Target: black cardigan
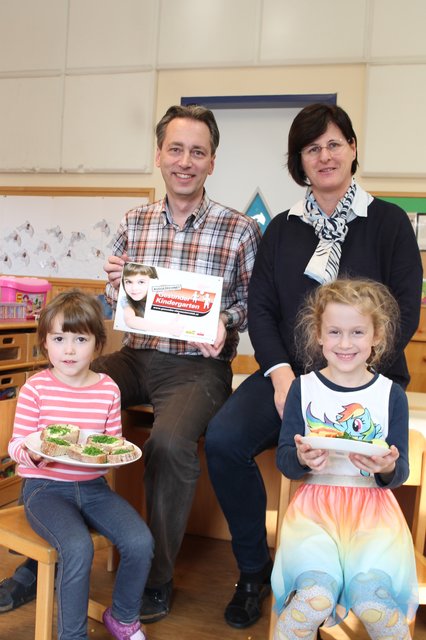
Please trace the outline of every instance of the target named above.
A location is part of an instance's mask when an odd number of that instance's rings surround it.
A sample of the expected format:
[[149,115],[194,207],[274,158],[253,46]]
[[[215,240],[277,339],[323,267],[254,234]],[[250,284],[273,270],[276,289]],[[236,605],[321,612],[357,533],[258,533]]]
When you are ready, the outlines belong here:
[[[296,375],[304,372],[302,364],[295,361],[294,332],[295,316],[306,294],[319,285],[316,281],[304,275],[304,271],[318,243],[313,227],[286,211],[275,216],[267,227],[258,250],[249,288],[248,301],[248,317],[249,333],[255,352],[256,358],[264,372],[278,363],[290,363]],[[401,329],[393,361],[381,372],[404,387],[408,384],[409,376],[403,351],[417,328],[419,320],[422,280],[422,265],[416,238],[409,218],[400,207],[375,198],[368,207],[368,217],[357,217],[348,224],[348,232],[342,247],[339,277],[363,277],[375,280],[387,285],[399,303],[401,314]]]

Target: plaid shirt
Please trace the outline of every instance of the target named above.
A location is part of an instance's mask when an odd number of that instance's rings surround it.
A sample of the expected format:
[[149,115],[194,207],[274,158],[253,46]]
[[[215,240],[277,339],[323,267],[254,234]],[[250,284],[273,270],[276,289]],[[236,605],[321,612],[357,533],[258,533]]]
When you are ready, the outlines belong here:
[[[247,292],[255,257],[261,234],[257,222],[245,215],[212,201],[205,193],[200,205],[187,220],[183,229],[174,224],[167,205],[167,198],[157,202],[130,210],[123,218],[113,241],[112,253],[119,256],[126,252],[130,261],[168,268],[207,274],[223,277],[221,309],[230,312],[232,316],[232,327],[227,333],[226,343],[219,357],[223,360],[231,360],[235,355],[239,339],[237,330],[244,331],[247,327]],[[200,351],[185,341],[127,333],[124,343],[128,346],[137,349],[153,349],[177,355],[200,355]],[[106,297],[114,308],[118,292],[108,283],[106,287]]]

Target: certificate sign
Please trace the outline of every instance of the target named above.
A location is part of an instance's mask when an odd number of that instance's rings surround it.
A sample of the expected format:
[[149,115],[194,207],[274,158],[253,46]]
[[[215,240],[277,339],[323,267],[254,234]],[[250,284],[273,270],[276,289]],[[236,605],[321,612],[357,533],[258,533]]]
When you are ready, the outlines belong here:
[[220,310],[223,278],[210,275],[133,263],[126,263],[120,285],[114,322],[114,329],[146,335],[151,335],[195,342],[214,343],[217,333]]

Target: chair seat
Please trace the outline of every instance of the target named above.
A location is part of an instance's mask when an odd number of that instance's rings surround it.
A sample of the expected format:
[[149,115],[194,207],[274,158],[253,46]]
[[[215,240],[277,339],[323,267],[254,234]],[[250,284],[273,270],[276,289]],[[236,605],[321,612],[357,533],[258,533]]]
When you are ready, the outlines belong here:
[[[52,636],[55,565],[57,558],[57,552],[49,543],[33,531],[26,518],[23,505],[0,509],[0,545],[25,556],[37,561],[38,567],[35,630],[34,640],[51,640]],[[91,531],[92,540],[95,551],[113,546],[110,540],[96,531]],[[102,614],[105,606],[89,599],[88,608],[88,616],[98,621],[102,621]]]
[[416,564],[419,592],[419,600],[420,604],[426,604],[426,557],[417,550],[415,550]]
[[[19,506],[4,509],[0,509],[0,544],[16,552],[46,564],[54,564],[57,560],[56,550],[45,540],[36,533],[31,527],[25,515],[24,507]],[[112,546],[110,540],[92,529],[91,533],[94,549],[97,550]]]

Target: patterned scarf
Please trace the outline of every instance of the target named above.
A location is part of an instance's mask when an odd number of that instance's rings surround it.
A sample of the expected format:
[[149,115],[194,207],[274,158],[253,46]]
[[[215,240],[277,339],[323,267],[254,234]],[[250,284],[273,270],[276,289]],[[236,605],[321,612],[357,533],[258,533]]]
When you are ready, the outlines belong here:
[[330,216],[325,216],[320,210],[312,191],[311,187],[308,187],[305,198],[303,220],[312,226],[319,241],[315,251],[305,269],[304,274],[322,284],[336,280],[338,274],[342,247],[348,230],[347,223],[347,216],[353,202],[356,190],[356,184],[353,179],[351,184],[342,199],[338,202],[334,211]]

